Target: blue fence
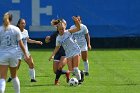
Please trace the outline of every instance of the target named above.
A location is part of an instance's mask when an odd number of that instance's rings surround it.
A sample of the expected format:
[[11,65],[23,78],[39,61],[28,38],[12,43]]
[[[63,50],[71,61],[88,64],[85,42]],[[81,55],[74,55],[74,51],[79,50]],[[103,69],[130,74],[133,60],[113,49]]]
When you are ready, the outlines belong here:
[[0,0],[0,22],[2,25],[2,17],[5,12],[10,11],[13,15],[14,16],[13,20],[13,24],[16,24],[19,18],[25,18],[27,23],[26,29],[30,30],[29,31],[29,34],[31,38],[45,38],[45,36],[50,34],[51,32],[55,30],[52,26],[51,28],[50,21],[54,18],[65,18],[68,24],[68,29],[72,24],[73,26],[73,22],[71,18],[74,15],[80,15],[82,18],[83,23],[86,24],[90,32],[90,36],[93,37],[97,37],[101,38],[108,37],[139,37],[140,35],[140,0]]

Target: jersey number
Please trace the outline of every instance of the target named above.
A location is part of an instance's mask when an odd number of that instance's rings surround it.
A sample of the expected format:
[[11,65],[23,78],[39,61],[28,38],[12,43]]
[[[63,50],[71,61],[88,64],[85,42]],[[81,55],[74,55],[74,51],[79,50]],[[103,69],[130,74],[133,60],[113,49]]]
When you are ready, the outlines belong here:
[[11,39],[9,34],[8,36],[7,34],[6,39],[7,46],[11,46]]

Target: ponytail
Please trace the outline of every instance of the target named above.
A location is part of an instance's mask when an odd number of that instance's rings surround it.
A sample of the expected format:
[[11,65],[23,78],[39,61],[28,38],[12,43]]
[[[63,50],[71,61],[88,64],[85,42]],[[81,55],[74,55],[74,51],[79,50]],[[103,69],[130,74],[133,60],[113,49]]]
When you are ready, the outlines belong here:
[[12,20],[12,15],[7,12],[7,13],[4,14],[3,19],[3,26],[5,27],[5,31],[7,28],[9,24],[10,26],[10,24]]

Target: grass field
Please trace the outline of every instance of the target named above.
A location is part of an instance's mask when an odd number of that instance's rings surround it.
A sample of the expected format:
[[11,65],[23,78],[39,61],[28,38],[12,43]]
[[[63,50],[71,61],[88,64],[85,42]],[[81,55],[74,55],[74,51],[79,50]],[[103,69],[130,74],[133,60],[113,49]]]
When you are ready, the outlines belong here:
[[[23,60],[21,66],[18,72],[19,80],[20,78],[21,88],[21,93],[140,93],[140,50],[138,49],[98,49],[93,51],[89,51],[90,74],[90,76],[86,77],[85,78],[85,82],[81,85],[77,87],[71,87],[64,81],[66,81],[64,76],[61,76],[60,81],[60,86],[54,86],[54,79],[55,75],[53,73],[52,66],[52,62],[47,61],[49,56],[50,56],[51,52],[50,50],[32,50],[30,51],[34,59],[35,64],[36,76],[37,82],[35,83],[31,83],[30,81],[28,67]],[[12,83],[7,83],[6,89],[6,93],[14,93],[13,86],[12,88]],[[83,69],[83,64],[81,60],[80,69]],[[67,65],[66,67],[63,69],[67,69]]]

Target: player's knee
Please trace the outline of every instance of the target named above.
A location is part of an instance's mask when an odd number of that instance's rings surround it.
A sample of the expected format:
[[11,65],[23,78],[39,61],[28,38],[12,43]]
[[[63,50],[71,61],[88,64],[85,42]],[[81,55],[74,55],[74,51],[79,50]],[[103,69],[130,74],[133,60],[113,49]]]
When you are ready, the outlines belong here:
[[62,70],[62,68],[64,67],[60,66],[59,65],[58,70]]

